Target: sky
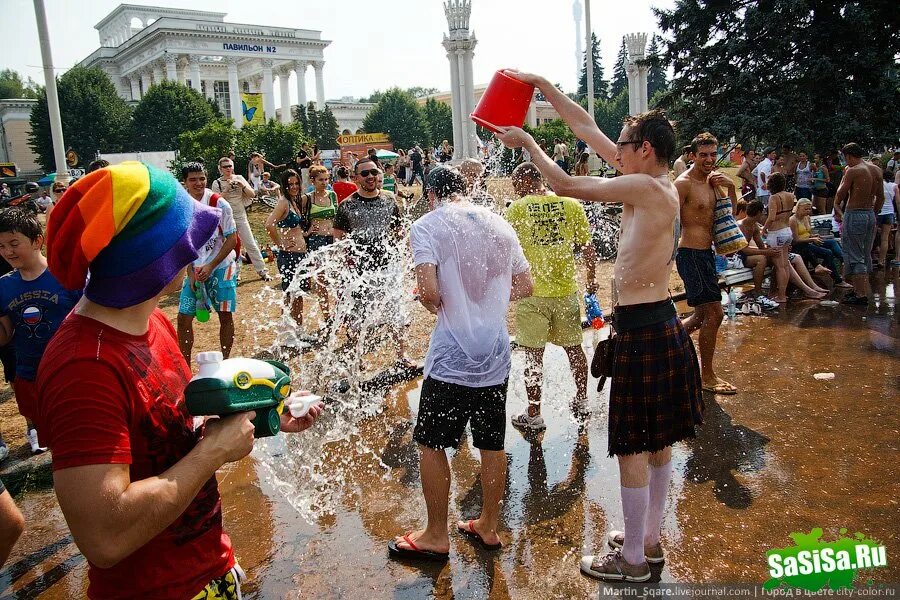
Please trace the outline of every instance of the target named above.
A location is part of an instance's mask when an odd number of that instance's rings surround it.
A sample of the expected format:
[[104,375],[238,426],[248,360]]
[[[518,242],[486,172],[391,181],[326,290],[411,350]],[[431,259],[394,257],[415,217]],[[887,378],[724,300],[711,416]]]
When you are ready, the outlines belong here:
[[[325,94],[327,99],[367,96],[377,89],[419,86],[450,90],[450,68],[441,42],[447,29],[442,0],[389,0],[384,2],[316,0],[268,0],[261,2],[226,0],[148,1],[132,0],[128,3],[226,12],[226,22],[320,30],[331,44],[325,51]],[[571,93],[577,85],[576,42],[573,0],[473,0],[470,29],[478,40],[473,61],[474,84],[487,83],[495,69],[512,67],[541,74]],[[54,64],[59,75],[100,47],[95,25],[122,2],[115,0],[45,0]],[[675,0],[581,0],[581,4],[591,1],[592,27],[601,42],[601,55],[605,77],[609,79],[624,33],[659,31],[651,7],[672,8]],[[32,0],[2,0],[5,18],[0,21],[0,36],[7,50],[0,62],[0,68],[11,68],[43,85],[44,78]],[[314,74],[311,68],[307,74],[307,94],[314,95]],[[580,37],[584,48],[584,20],[582,16]],[[296,86],[292,85],[292,102],[296,102]]]

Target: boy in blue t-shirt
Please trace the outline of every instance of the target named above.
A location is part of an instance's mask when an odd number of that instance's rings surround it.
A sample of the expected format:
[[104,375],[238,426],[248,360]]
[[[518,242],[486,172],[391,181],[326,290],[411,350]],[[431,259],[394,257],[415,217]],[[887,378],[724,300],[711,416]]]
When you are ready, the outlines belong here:
[[82,291],[66,291],[47,269],[47,260],[41,252],[44,241],[43,231],[36,215],[26,210],[14,207],[0,210],[0,254],[15,270],[0,278],[0,347],[13,338],[16,355],[16,373],[13,386],[20,414],[26,419],[26,436],[34,454],[45,451],[38,443],[37,432],[32,422],[36,400],[35,376],[46,346],[61,323],[81,297]]

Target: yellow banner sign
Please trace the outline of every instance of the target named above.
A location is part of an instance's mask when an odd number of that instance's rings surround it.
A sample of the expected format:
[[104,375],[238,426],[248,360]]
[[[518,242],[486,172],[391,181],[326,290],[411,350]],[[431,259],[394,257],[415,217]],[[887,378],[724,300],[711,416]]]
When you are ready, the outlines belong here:
[[384,133],[368,133],[366,134],[356,134],[352,135],[348,134],[338,136],[337,141],[340,146],[350,145],[358,145],[384,143],[388,143],[389,139],[388,135]]
[[255,123],[264,123],[266,118],[264,111],[263,97],[261,93],[241,93],[241,97],[243,117],[244,124]]

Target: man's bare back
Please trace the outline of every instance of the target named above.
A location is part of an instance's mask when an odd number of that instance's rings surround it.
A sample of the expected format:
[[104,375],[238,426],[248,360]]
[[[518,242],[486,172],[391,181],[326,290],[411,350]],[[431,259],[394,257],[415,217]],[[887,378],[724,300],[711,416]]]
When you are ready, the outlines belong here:
[[715,191],[704,176],[700,180],[697,176],[696,166],[692,167],[678,178],[674,184],[679,196],[681,224],[682,229],[679,247],[703,250],[710,249],[713,241],[713,229],[716,199]]
[[[624,206],[618,253],[614,270],[619,304],[626,305],[656,302],[667,298],[669,280],[673,266],[679,226],[677,193],[668,176],[654,178],[654,197],[650,206],[634,206],[623,197]],[[624,175],[617,179],[649,177],[645,175]]]

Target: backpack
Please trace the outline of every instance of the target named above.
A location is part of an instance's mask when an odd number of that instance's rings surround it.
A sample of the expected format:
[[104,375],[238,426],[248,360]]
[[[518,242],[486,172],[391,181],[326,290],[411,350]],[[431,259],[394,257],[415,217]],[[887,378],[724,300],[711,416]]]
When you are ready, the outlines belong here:
[[[236,260],[241,260],[241,238],[235,230],[236,242],[234,250],[236,255]],[[221,197],[218,193],[212,193],[209,202],[209,206],[213,208],[217,207],[218,201]],[[224,233],[221,226],[221,222],[217,225],[218,233],[224,237]]]

